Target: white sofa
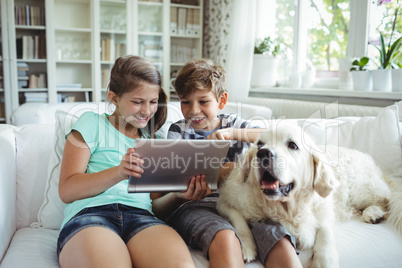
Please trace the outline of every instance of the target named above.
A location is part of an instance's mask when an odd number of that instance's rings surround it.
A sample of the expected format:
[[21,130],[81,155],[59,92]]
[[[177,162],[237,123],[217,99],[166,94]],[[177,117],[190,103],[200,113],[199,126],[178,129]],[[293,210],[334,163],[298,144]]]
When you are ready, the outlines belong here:
[[[0,125],[0,268],[29,267],[58,267],[56,252],[56,243],[64,207],[57,194],[58,174],[64,140],[64,136],[78,115],[87,110],[102,112],[112,108],[105,104],[80,104],[41,104],[23,105],[13,113],[12,122],[17,125]],[[334,143],[367,151],[393,176],[399,177],[402,183],[402,153],[400,127],[397,114],[397,106],[384,108],[377,117],[357,117],[333,119],[291,120],[294,124],[298,124],[315,137],[319,143]],[[362,223],[359,219],[337,224],[336,235],[336,244],[340,257],[340,267],[388,267],[401,267],[402,251],[402,237],[386,222],[376,225]],[[226,108],[225,112],[235,112],[261,126],[279,123],[279,120],[270,123],[271,111],[265,107],[254,105],[243,105],[231,103]],[[168,121],[161,131],[164,136],[169,124],[177,120],[182,116],[177,103],[170,103],[168,111],[169,116]],[[191,249],[197,267],[208,267],[208,262],[199,251]],[[303,264],[307,266],[312,253],[308,250],[302,250],[299,256]],[[246,267],[264,267],[258,262],[246,264]]]

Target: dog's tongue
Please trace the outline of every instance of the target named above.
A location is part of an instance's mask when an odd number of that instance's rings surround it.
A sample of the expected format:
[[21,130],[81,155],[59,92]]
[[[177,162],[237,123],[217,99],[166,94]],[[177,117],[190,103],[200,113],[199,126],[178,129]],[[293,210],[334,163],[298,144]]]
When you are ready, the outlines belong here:
[[264,189],[268,189],[275,190],[279,188],[279,181],[275,180],[277,181],[270,183],[266,181],[262,181],[262,188]]

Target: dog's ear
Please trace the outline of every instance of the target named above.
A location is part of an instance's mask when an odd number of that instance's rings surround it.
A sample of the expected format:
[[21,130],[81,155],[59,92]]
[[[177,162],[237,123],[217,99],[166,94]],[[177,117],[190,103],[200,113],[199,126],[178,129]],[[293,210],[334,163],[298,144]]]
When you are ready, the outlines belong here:
[[316,192],[322,197],[324,198],[328,196],[333,190],[335,190],[339,183],[336,179],[331,167],[327,164],[325,164],[329,162],[323,161],[322,156],[313,153],[313,162],[314,168],[313,187]]

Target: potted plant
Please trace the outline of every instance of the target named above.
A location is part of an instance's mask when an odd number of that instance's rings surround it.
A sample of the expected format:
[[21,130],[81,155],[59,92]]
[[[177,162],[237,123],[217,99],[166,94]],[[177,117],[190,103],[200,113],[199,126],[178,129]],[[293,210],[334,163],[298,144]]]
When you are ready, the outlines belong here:
[[251,86],[276,86],[276,75],[278,63],[277,56],[280,51],[280,42],[271,39],[271,37],[266,37],[263,39],[257,39],[255,43],[254,50],[253,64],[251,82]]
[[[391,68],[394,68],[396,66],[394,60],[400,52],[402,44],[402,37],[398,38],[396,41],[392,42],[392,38],[394,33],[400,5],[400,1],[397,0],[395,12],[393,16],[394,18],[392,22],[392,28],[389,40],[388,45],[385,43],[384,38],[382,32],[380,35],[379,46],[374,45],[379,52],[379,68],[373,72],[373,90],[378,91],[391,91],[393,86],[392,85],[392,75]],[[392,0],[379,0],[379,5],[383,4],[384,2],[389,4]],[[401,75],[400,71],[396,71],[394,75],[399,77]]]
[[375,46],[378,50],[380,55],[379,58],[379,68],[373,71],[373,91],[392,91],[392,82],[391,69],[394,59],[398,54],[402,44],[402,37],[398,38],[394,43],[391,43],[391,39],[388,46],[385,43],[382,33],[380,33],[380,46]]
[[352,66],[350,70],[352,73],[353,86],[354,90],[359,91],[371,91],[372,89],[372,77],[371,72],[367,70],[367,66],[369,62],[369,58],[367,57],[363,57],[359,59],[355,59],[352,63]]

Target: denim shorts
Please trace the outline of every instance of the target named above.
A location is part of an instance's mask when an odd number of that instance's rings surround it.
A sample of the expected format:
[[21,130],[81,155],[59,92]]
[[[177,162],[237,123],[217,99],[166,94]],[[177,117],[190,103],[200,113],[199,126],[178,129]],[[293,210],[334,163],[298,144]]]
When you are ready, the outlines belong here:
[[[171,215],[168,220],[168,224],[174,228],[182,237],[185,242],[192,248],[201,250],[208,259],[208,252],[210,244],[218,231],[226,229],[233,230],[238,238],[239,237],[234,228],[227,220],[219,215],[217,211],[215,202],[191,201],[184,204]],[[250,228],[257,246],[258,259],[264,264],[268,253],[275,244],[277,242],[284,237],[287,237],[291,242],[294,248],[296,248],[296,241],[293,235],[288,232],[286,228],[275,222],[271,221],[267,221],[262,223],[258,222],[253,222],[249,223]]]
[[57,257],[60,253],[65,244],[76,234],[80,231],[88,227],[101,226],[113,231],[121,237],[126,244],[134,235],[135,235],[146,228],[156,225],[167,225],[163,221],[159,219],[146,210],[119,204],[110,204],[101,206],[85,208],[78,213],[70,220],[65,224],[59,235],[57,246]]

